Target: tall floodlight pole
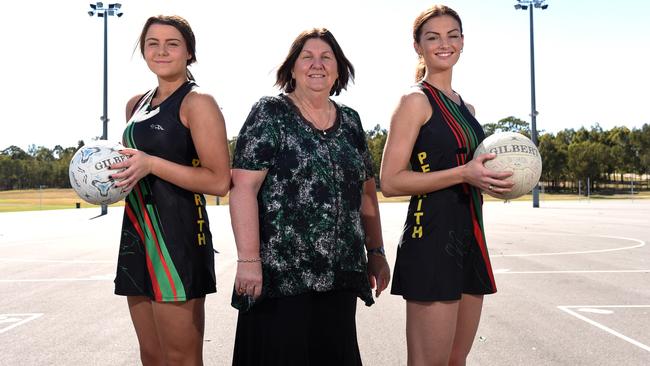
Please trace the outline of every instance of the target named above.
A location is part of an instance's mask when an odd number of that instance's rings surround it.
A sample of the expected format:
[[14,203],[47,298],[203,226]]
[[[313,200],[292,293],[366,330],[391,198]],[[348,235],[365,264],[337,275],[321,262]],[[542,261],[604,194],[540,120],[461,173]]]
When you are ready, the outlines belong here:
[[[529,10],[530,40],[530,53],[531,97],[531,133],[532,141],[537,147],[538,141],[536,122],[536,117],[538,113],[536,109],[535,84],[534,50],[534,42],[533,9],[538,8],[544,10],[548,8],[548,4],[544,4],[545,0],[517,0],[518,3],[514,5],[515,9]],[[539,184],[536,184],[533,188],[533,207],[538,208],[539,206]]]
[[[103,115],[99,118],[102,122],[103,130],[101,140],[107,140],[107,126],[109,119],[108,120],[107,103],[107,85],[108,81],[107,74],[107,45],[108,23],[108,16],[114,16],[121,17],[123,14],[121,10],[121,3],[108,4],[108,7],[104,7],[103,2],[98,2],[95,4],[90,4],[91,10],[88,11],[88,15],[92,17],[96,15],[101,18],[104,18],[104,38],[103,79]],[[101,215],[107,215],[107,205],[103,204],[101,207]]]

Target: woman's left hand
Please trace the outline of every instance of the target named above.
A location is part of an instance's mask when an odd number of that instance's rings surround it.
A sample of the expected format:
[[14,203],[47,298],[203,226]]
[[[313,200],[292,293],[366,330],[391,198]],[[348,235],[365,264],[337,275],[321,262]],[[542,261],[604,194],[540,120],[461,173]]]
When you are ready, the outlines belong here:
[[389,266],[385,257],[380,255],[370,254],[368,257],[368,264],[367,268],[368,276],[370,283],[372,289],[376,288],[376,297],[379,297],[382,291],[387,288],[390,281],[390,270]]
[[117,181],[116,186],[123,187],[124,190],[129,191],[138,183],[138,181],[152,172],[153,157],[139,150],[127,148],[118,151],[122,154],[127,156],[129,158],[122,162],[111,165],[110,169],[120,170],[121,169],[126,169],[120,172],[112,174],[111,178]]

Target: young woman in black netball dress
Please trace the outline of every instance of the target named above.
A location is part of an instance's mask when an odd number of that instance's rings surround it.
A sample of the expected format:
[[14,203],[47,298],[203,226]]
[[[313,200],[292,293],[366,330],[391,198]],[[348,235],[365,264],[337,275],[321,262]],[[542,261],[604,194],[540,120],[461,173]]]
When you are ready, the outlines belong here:
[[494,293],[496,289],[488,255],[482,223],[482,198],[480,190],[508,192],[512,184],[504,180],[512,173],[491,171],[482,166],[485,160],[495,157],[491,154],[485,154],[472,161],[473,152],[485,136],[481,127],[474,117],[474,108],[465,102],[451,87],[452,69],[462,52],[463,40],[461,20],[456,12],[445,6],[437,5],[421,13],[416,20],[413,28],[414,46],[420,58],[416,79],[419,83],[403,96],[392,118],[381,169],[381,189],[385,196],[412,195],[394,270],[392,293],[403,296],[407,303],[407,340],[409,365],[463,365],[470,350],[479,321],[484,294]]
[[140,49],[148,66],[158,79],[158,87],[145,94],[133,97],[127,104],[127,126],[123,135],[123,143],[128,148],[122,151],[129,159],[112,167],[127,169],[113,177],[131,191],[126,200],[114,293],[126,296],[130,312],[139,342],[142,364],[149,365],[202,364],[205,294],[216,292],[212,241],[203,193],[222,196],[226,194],[230,184],[229,161],[224,120],[213,97],[199,92],[187,67],[196,60],[194,36],[188,22],[176,16],[156,16],[147,20],[140,38]]

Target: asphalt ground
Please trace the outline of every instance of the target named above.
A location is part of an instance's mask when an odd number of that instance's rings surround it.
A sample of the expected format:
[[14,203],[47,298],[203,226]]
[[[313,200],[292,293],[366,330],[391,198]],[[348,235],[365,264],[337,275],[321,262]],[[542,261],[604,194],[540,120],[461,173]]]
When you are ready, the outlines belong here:
[[[542,201],[538,209],[529,202],[487,202],[483,208],[488,243],[499,292],[486,298],[481,322],[468,365],[650,365],[650,200],[610,200]],[[88,220],[99,213],[99,208],[87,209],[12,213],[0,213],[0,365],[138,365],[139,361],[136,338],[124,298],[113,295],[113,280],[123,208],[110,208],[108,216]],[[209,212],[217,255],[218,293],[206,298],[205,365],[230,365],[237,312],[229,305],[236,255],[227,206],[209,206]],[[359,343],[364,365],[406,365],[405,322],[405,305],[403,300],[386,292],[369,308],[359,302],[357,317]],[[407,208],[406,203],[385,203],[380,205],[385,243],[391,267]]]

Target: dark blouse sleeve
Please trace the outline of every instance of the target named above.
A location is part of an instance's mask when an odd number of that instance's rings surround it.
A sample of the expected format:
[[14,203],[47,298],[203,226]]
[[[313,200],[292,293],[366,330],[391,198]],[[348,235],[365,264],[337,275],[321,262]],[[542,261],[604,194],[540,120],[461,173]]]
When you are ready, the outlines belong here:
[[280,130],[278,126],[280,116],[277,110],[276,102],[271,97],[264,97],[257,102],[253,107],[239,133],[236,144],[233,162],[233,168],[237,169],[254,170],[264,170],[274,165],[280,140]]

